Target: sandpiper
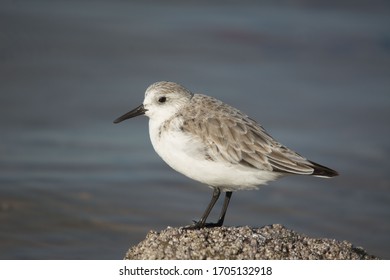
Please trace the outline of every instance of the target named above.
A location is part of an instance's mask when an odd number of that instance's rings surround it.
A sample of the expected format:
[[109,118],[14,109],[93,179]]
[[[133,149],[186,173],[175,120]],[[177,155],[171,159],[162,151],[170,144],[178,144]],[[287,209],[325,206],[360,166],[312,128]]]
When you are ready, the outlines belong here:
[[[321,177],[331,177],[339,175],[336,171],[309,160],[276,141],[262,126],[242,112],[212,97],[200,94],[195,94],[177,83],[163,81],[154,83],[147,88],[143,104],[116,119],[115,123],[144,114],[149,117],[149,132],[152,145],[159,156],[172,168],[192,179],[210,186],[213,190],[212,198],[201,219],[192,225],[185,227],[189,229],[198,229],[204,227],[222,226],[229,203],[233,192],[239,190],[257,189],[258,186],[290,174],[309,175]],[[216,223],[206,223],[207,218],[219,197],[221,192],[225,192],[225,198],[220,216]]]

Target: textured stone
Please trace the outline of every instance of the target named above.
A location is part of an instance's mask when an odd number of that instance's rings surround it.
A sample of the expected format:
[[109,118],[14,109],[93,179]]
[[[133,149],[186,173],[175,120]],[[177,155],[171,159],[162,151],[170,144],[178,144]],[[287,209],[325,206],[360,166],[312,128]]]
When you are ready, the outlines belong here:
[[214,259],[237,259],[241,260],[250,259],[307,259],[347,260],[366,259],[378,259],[374,256],[370,255],[363,249],[358,247],[354,247],[350,242],[344,241],[337,241],[333,239],[317,238],[311,238],[288,229],[278,224],[259,228],[239,227],[204,228],[199,230],[186,230],[182,228],[168,228],[160,232],[151,231],[147,234],[146,239],[130,249],[126,254],[125,259],[151,259],[155,260],[160,259],[193,259],[197,260]]

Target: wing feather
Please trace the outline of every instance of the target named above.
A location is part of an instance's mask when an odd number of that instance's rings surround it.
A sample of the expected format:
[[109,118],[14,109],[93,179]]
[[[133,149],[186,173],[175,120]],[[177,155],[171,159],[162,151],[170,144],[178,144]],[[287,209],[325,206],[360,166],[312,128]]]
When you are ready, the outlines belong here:
[[[217,161],[223,159],[230,163],[258,169],[285,173],[304,174],[312,174],[314,170],[312,163],[303,157],[284,146],[279,143],[266,132],[263,127],[247,116],[243,114],[238,110],[223,103],[211,97],[200,95],[195,95],[192,99],[193,103],[201,103],[199,104],[192,104],[190,108],[186,108],[186,117],[192,121],[184,121],[182,125],[182,130],[188,133],[194,134],[202,140],[205,146],[205,154],[209,160]],[[197,110],[192,109],[196,106]]]

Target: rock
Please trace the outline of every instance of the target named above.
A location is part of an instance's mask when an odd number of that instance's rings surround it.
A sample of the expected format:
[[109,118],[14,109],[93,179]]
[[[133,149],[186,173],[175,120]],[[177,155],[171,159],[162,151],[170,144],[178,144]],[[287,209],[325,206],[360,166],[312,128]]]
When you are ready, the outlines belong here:
[[348,260],[365,259],[379,259],[376,257],[368,254],[363,248],[355,247],[349,242],[345,241],[337,241],[333,239],[317,238],[311,238],[288,229],[281,225],[275,224],[276,225],[265,226],[261,228],[236,227],[205,228],[198,230],[186,230],[182,228],[168,228],[160,232],[151,231],[147,234],[146,239],[130,249],[126,254],[125,259],[140,259],[144,260],[149,259],[155,260],[166,259],[164,260],[175,259],[188,260],[223,259],[250,260],[259,259],[306,259]]

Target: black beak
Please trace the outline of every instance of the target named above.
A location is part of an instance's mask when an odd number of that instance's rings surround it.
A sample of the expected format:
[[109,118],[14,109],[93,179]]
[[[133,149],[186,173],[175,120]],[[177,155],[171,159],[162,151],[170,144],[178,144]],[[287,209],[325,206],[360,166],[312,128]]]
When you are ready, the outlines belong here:
[[123,121],[127,119],[129,119],[137,116],[142,115],[147,111],[144,107],[145,106],[141,105],[136,108],[125,114],[114,120],[114,122],[115,124]]

